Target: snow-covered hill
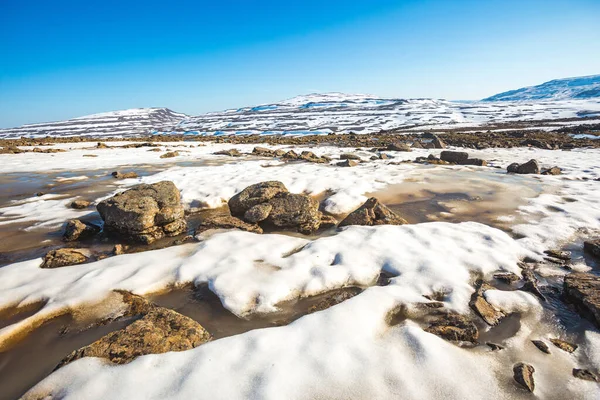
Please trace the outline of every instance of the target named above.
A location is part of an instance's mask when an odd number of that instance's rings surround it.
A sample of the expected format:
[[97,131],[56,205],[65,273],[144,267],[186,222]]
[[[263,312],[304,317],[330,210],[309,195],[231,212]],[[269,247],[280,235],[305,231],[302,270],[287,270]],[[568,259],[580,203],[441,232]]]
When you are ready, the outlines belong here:
[[588,76],[553,80],[536,86],[526,87],[501,93],[484,99],[483,101],[521,101],[544,100],[591,99],[589,98],[600,98],[600,75]]

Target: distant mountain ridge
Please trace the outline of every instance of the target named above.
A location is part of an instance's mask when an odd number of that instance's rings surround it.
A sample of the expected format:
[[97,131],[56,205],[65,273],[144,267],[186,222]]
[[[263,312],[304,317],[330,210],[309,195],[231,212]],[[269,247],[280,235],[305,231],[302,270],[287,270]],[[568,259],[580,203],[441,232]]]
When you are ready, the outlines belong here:
[[552,80],[536,86],[526,87],[497,94],[484,99],[481,101],[524,101],[547,100],[560,100],[600,98],[600,75],[590,75],[592,76],[576,77]]

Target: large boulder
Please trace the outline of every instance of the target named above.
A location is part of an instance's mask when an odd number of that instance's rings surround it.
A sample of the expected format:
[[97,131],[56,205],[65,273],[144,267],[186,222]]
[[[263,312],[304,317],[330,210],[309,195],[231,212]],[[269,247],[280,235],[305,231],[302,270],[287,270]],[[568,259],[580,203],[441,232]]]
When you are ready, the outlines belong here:
[[587,317],[600,329],[600,277],[594,275],[589,273],[575,272],[567,275],[564,280],[564,296],[567,301],[575,305],[582,314]]
[[440,159],[449,162],[453,163],[460,164],[467,161],[470,155],[466,152],[454,151],[450,151],[446,150],[448,151],[442,151],[440,155]]
[[287,189],[283,183],[278,181],[267,181],[252,185],[246,188],[239,193],[235,195],[229,200],[228,204],[232,215],[241,217],[244,216],[245,212],[256,205],[267,202],[276,196],[282,193],[288,193]]
[[386,206],[380,203],[375,197],[368,199],[362,206],[348,215],[339,225],[340,227],[350,225],[365,225],[369,226],[376,225],[400,225],[407,224],[407,221],[396,214]]
[[117,233],[124,238],[148,244],[165,236],[175,236],[182,233],[186,230],[186,223],[184,219],[184,210],[181,204],[179,190],[171,181],[162,181],[154,184],[142,184],[120,193],[99,203],[97,208],[104,222],[104,231]]

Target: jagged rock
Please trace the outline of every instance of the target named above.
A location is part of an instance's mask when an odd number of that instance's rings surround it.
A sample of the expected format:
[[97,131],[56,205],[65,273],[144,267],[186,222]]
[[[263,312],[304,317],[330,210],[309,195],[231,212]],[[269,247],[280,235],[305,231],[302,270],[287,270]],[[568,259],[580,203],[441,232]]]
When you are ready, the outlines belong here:
[[337,221],[333,216],[323,214],[321,217],[319,228],[322,229],[330,228],[336,226],[338,222]]
[[453,163],[460,164],[464,162],[469,158],[469,154],[467,152],[451,151],[445,150],[447,151],[442,151],[440,155],[440,159],[449,162]]
[[252,153],[258,156],[272,157],[275,156],[275,151],[274,151],[270,149],[258,146],[253,149]]
[[493,351],[497,351],[502,350],[505,348],[502,346],[494,343],[488,342],[486,342],[486,345]]
[[310,233],[318,230],[321,219],[321,214],[319,210],[319,202],[311,197],[306,195],[300,194],[283,193],[268,202],[272,207],[266,222],[271,223],[276,226],[282,228],[297,228],[300,233]]
[[354,160],[346,159],[346,160],[336,163],[336,166],[343,167],[353,167],[358,165],[359,163],[359,162]]
[[584,250],[589,253],[595,256],[596,257],[600,258],[600,239],[597,240],[587,241],[584,242]]
[[410,146],[404,143],[390,143],[386,148],[386,150],[391,151],[407,152],[411,152],[412,150]]
[[233,157],[240,157],[241,155],[241,154],[237,149],[233,148],[234,149],[223,150],[212,153],[215,155],[223,155]]
[[97,226],[90,223],[84,222],[77,219],[67,221],[63,237],[63,241],[69,242],[86,239],[94,236],[102,230]]
[[176,157],[180,155],[178,151],[170,151],[172,152],[167,152],[161,155],[160,158],[162,159],[167,158],[171,158]]
[[295,160],[299,159],[300,156],[294,151],[293,150],[289,150],[289,151],[283,154],[282,157],[287,160]]
[[514,163],[509,165],[506,171],[510,173],[525,174],[540,174],[540,167],[538,161],[534,159],[532,159],[526,163],[522,164]]
[[487,285],[482,282],[478,282],[476,290],[473,294],[470,300],[469,305],[488,325],[493,326],[497,325],[501,319],[505,317],[504,313],[495,309],[490,303],[488,303],[484,296],[484,291],[491,288],[491,286]]
[[247,210],[254,206],[268,201],[278,195],[284,193],[288,193],[288,191],[284,184],[278,181],[266,181],[249,186],[231,198],[228,203],[232,215],[237,216],[243,216]]
[[572,353],[579,347],[576,345],[560,339],[550,339],[551,342],[557,347],[564,351],[570,353]]
[[571,259],[571,254],[569,251],[551,250],[547,250],[543,252],[548,256],[564,261],[570,261]]
[[580,369],[574,368],[572,371],[573,376],[579,379],[581,379],[594,382],[600,382],[600,376],[586,369]]
[[46,254],[40,267],[43,268],[57,268],[74,265],[81,264],[88,260],[84,250],[79,249],[65,248],[50,251]]
[[[131,171],[123,173],[119,171],[115,171],[111,174],[114,178],[119,179],[127,179],[138,178],[137,172]],[[156,149],[156,150],[160,151],[161,150]]]
[[90,206],[91,202],[84,200],[74,200],[70,205],[71,208],[76,209],[84,209]]
[[547,354],[551,354],[550,350],[547,344],[544,342],[540,340],[532,340],[531,342],[541,351]]
[[148,244],[165,236],[176,236],[186,230],[186,223],[184,219],[184,210],[181,204],[179,191],[171,181],[162,181],[151,185],[141,184],[129,189],[99,203],[97,208],[105,224],[104,227],[105,231],[116,233],[128,239]]
[[348,153],[344,153],[339,156],[340,160],[355,160],[360,161],[361,159],[361,157],[355,154]]
[[543,170],[541,173],[543,175],[560,175],[562,172],[561,168],[560,168],[556,166],[551,168]]
[[477,327],[473,322],[464,316],[459,314],[448,314],[430,324],[424,331],[434,334],[450,341],[462,341],[475,343],[479,336]]
[[212,337],[201,325],[193,320],[174,311],[161,307],[152,306],[144,316],[123,329],[108,334],[90,345],[81,348],[71,353],[58,365],[57,369],[83,357],[97,357],[106,359],[115,364],[126,364],[143,355],[188,350],[210,341]]
[[546,297],[543,295],[538,286],[538,282],[531,268],[524,268],[522,271],[522,275],[524,282],[523,286],[519,289],[522,290],[527,291],[537,296],[541,301],[546,301]]
[[263,231],[258,225],[254,224],[250,224],[243,221],[242,220],[232,216],[212,216],[201,221],[200,225],[196,229],[195,234],[198,234],[207,230],[214,229],[234,229],[251,232],[258,233],[263,233]]
[[535,386],[534,379],[533,375],[535,371],[534,367],[528,364],[522,363],[516,363],[513,368],[513,374],[514,380],[530,392],[534,392]]
[[339,225],[341,227],[349,225],[366,225],[370,226],[375,225],[400,225],[407,224],[408,222],[396,214],[387,207],[379,202],[375,197],[369,199],[359,208],[348,215]]
[[253,223],[257,223],[263,221],[268,218],[269,214],[274,206],[268,203],[262,203],[254,206],[247,210],[244,214],[244,220]]
[[587,317],[600,329],[600,278],[590,273],[574,272],[567,275],[564,280],[564,289],[563,293],[566,300],[574,304],[580,313]]
[[494,274],[494,278],[509,284],[511,284],[521,279],[519,276],[511,272],[506,272],[504,273],[500,273]]

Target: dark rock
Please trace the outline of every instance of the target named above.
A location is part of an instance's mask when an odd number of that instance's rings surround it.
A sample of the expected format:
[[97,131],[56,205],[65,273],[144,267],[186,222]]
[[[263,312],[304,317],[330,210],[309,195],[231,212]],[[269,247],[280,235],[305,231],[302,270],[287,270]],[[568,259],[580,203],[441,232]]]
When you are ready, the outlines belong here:
[[266,221],[280,228],[295,228],[302,233],[310,233],[318,230],[321,219],[321,214],[319,210],[319,202],[308,195],[284,193],[268,201],[272,208]]
[[160,157],[161,159],[166,158],[171,158],[176,157],[180,155],[178,151],[170,151],[172,152],[167,152],[161,155]]
[[511,163],[507,168],[507,172],[510,173],[518,173],[518,169],[520,164],[516,163]]
[[504,273],[500,273],[494,274],[494,278],[509,284],[511,284],[521,279],[519,276],[511,272],[506,272]]
[[223,150],[212,153],[215,155],[223,155],[233,157],[240,157],[241,155],[241,154],[237,149],[233,148],[234,149]]
[[520,164],[514,163],[508,166],[507,172],[511,173],[524,174],[540,174],[540,167],[538,162],[534,158],[526,163]]
[[570,353],[572,353],[579,347],[576,345],[560,339],[550,339],[551,342],[557,347],[564,351]]
[[384,205],[379,202],[376,198],[370,198],[359,208],[348,215],[339,225],[341,227],[349,225],[366,225],[370,226],[375,225],[400,225],[407,224],[408,222],[396,214]]
[[232,216],[212,216],[201,221],[200,225],[196,228],[195,235],[205,231],[212,229],[235,229],[250,232],[259,233],[263,233],[263,231],[258,225],[254,224],[250,224],[243,221],[242,220]]
[[43,268],[57,268],[74,265],[81,264],[87,261],[88,257],[83,253],[85,252],[79,249],[65,248],[54,250],[47,253],[44,258],[43,262],[40,267]]
[[275,151],[272,150],[264,147],[260,147],[258,146],[253,149],[252,153],[258,156],[273,157],[275,156]]
[[299,159],[300,156],[294,151],[293,150],[289,150],[289,151],[283,154],[282,156],[284,159],[291,160],[295,160]]
[[534,379],[533,375],[535,371],[534,367],[528,364],[522,363],[516,363],[513,368],[513,374],[514,380],[530,392],[534,392],[535,386]]
[[94,236],[100,232],[101,228],[93,224],[74,219],[67,222],[63,236],[63,241],[69,242],[86,239]]
[[547,344],[544,342],[540,340],[532,340],[531,342],[541,351],[547,354],[551,354],[550,350]]
[[345,161],[339,162],[335,165],[337,166],[342,167],[353,167],[358,165],[359,163],[358,161],[346,159]]
[[245,212],[254,206],[268,201],[278,195],[284,193],[288,193],[288,191],[284,184],[278,181],[266,181],[249,186],[231,198],[228,203],[232,215],[237,216],[244,216]]
[[483,166],[487,166],[487,161],[482,159],[474,158],[469,158],[461,163],[461,165]]
[[502,350],[505,348],[502,346],[494,343],[488,342],[486,342],[486,345],[493,351],[497,351]]
[[450,341],[463,341],[475,343],[478,338],[478,330],[475,324],[466,317],[459,314],[448,314],[436,321],[435,321],[424,330]]
[[600,329],[600,278],[590,273],[575,272],[567,275],[564,280],[564,290],[563,295],[567,301],[574,304],[580,313],[587,317]]
[[559,175],[563,172],[562,171],[558,166],[557,168],[556,166],[551,168],[543,170],[541,173],[543,175]]
[[584,242],[584,250],[589,253],[595,256],[596,257],[600,258],[600,239],[597,240],[587,241]]
[[573,376],[579,379],[595,382],[600,382],[600,376],[586,369],[578,369],[576,368],[572,370],[572,372]]
[[522,271],[522,275],[524,282],[523,286],[519,289],[522,290],[527,291],[537,296],[541,300],[546,302],[546,297],[543,295],[538,286],[538,281],[533,272],[532,268],[524,268]]
[[442,149],[446,148],[446,144],[438,136],[434,135],[433,134],[433,139],[431,143],[435,149]]
[[132,171],[121,173],[123,172],[118,171],[114,171],[111,175],[115,178],[118,179],[127,179],[138,178],[138,176],[136,172]]
[[148,244],[165,236],[176,236],[186,230],[186,223],[184,219],[184,210],[181,204],[179,191],[171,181],[163,181],[151,185],[145,184],[138,185],[131,188],[99,203],[97,208],[105,224],[104,227],[105,231],[114,232],[128,239]]
[[263,221],[268,218],[269,214],[274,206],[268,203],[262,203],[254,206],[247,210],[244,214],[244,220],[251,223],[257,223]]
[[340,160],[356,160],[360,161],[361,159],[361,157],[355,154],[348,153],[344,153],[339,156]]
[[71,208],[76,209],[84,209],[90,206],[91,202],[83,200],[74,200],[70,205]]
[[468,153],[466,152],[452,151],[445,150],[447,151],[442,151],[440,155],[440,159],[449,162],[453,163],[460,164],[466,161],[469,157]]

